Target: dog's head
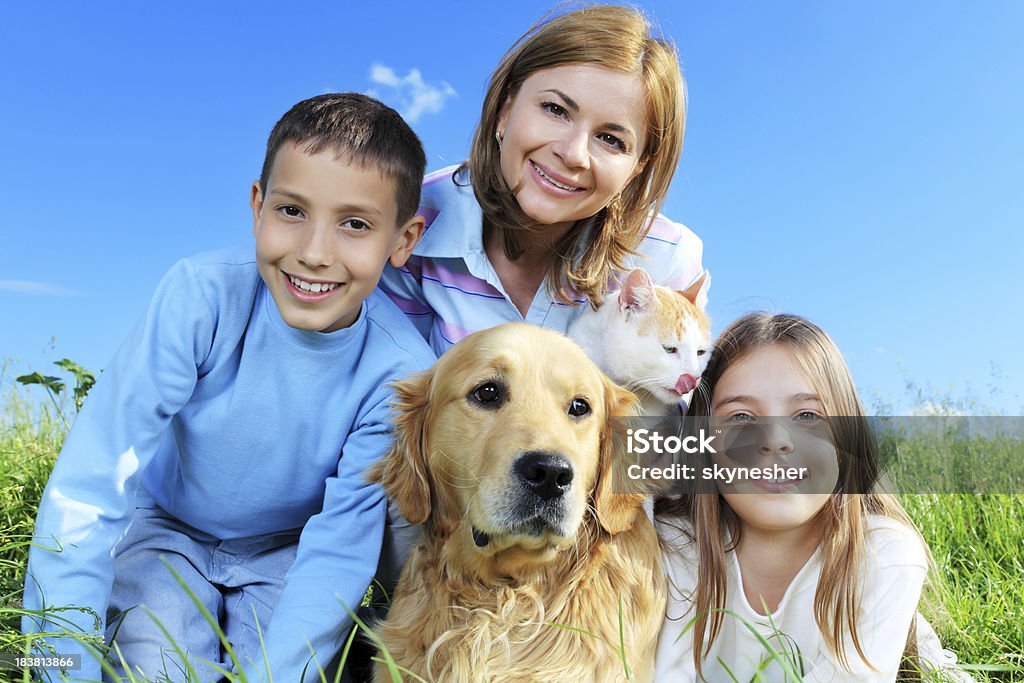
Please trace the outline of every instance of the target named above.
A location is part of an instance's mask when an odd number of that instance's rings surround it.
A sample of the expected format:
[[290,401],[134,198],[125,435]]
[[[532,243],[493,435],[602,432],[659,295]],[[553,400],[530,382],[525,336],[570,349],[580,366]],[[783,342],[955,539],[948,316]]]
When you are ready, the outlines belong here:
[[560,334],[521,323],[503,325],[470,335],[447,352],[430,370],[396,383],[396,442],[386,458],[372,473],[410,522],[425,523],[434,534],[470,534],[479,553],[491,554],[515,547],[530,551],[558,548],[572,542],[588,512],[592,512],[606,532],[617,533],[630,527],[641,509],[641,496],[612,493],[613,416],[634,413],[636,397],[607,379],[575,343]]

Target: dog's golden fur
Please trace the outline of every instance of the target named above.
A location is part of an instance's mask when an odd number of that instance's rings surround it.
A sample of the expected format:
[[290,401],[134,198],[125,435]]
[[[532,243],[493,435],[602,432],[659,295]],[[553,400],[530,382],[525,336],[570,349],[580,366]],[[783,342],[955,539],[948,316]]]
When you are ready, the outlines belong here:
[[[396,384],[396,444],[373,473],[410,522],[423,523],[425,536],[405,565],[387,618],[377,631],[395,663],[429,680],[449,682],[609,681],[626,679],[624,661],[631,667],[633,680],[650,680],[666,599],[665,580],[654,528],[642,511],[643,496],[612,493],[613,415],[630,414],[636,397],[609,381],[573,342],[560,334],[523,324],[508,324],[471,335],[447,352],[430,370]],[[536,461],[555,470],[550,481],[529,466]],[[377,665],[377,681],[391,680],[384,665]]]

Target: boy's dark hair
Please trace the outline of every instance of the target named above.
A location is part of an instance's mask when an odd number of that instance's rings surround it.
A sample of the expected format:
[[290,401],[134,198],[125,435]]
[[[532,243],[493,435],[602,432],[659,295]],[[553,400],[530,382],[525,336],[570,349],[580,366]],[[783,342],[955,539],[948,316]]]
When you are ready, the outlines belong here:
[[261,190],[265,193],[273,162],[280,147],[287,142],[308,142],[303,151],[313,155],[329,147],[360,165],[376,168],[386,177],[394,181],[397,210],[397,225],[402,225],[414,215],[419,205],[421,187],[426,165],[425,153],[418,137],[396,111],[373,98],[357,93],[330,93],[303,100],[292,107],[276,124],[270,134],[259,181]]

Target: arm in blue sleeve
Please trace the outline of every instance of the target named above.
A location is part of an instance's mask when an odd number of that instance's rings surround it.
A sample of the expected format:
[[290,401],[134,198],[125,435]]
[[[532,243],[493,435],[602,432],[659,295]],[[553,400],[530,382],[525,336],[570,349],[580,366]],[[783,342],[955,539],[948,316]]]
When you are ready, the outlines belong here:
[[[134,496],[140,473],[152,459],[173,417],[188,400],[196,381],[196,367],[209,351],[214,326],[209,306],[190,264],[181,261],[161,281],[145,316],[118,351],[91,392],[64,445],[41,500],[29,561],[24,596],[25,608],[35,613],[22,619],[25,634],[70,631],[98,637],[102,642],[106,610],[113,582],[113,548],[123,536],[134,511]],[[53,638],[47,641],[58,654],[83,654],[83,669],[75,674],[85,679],[100,680],[100,664],[77,640]],[[70,605],[82,609],[62,610]]]
[[378,287],[385,292],[413,324],[424,338],[429,341],[431,329],[434,323],[435,313],[425,298],[422,286],[420,256],[411,256],[403,268],[397,269],[388,264],[384,268]]
[[[382,389],[383,398],[376,403],[346,440],[336,475],[328,480],[322,512],[310,518],[302,532],[295,562],[286,577],[286,584],[265,635],[266,651],[271,673],[276,681],[319,681],[318,670],[328,665],[353,623],[346,609],[356,612],[375,571],[380,553],[385,521],[386,501],[382,487],[367,480],[367,470],[383,456],[391,442],[389,392]],[[262,662],[242,664],[247,668],[263,669]],[[269,680],[266,676],[256,675],[251,680]]]

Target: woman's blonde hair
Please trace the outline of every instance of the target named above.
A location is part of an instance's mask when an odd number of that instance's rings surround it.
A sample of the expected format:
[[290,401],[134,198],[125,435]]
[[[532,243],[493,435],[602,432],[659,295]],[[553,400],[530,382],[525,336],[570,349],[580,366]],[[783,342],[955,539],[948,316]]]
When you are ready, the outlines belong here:
[[645,95],[647,127],[645,148],[639,154],[640,171],[608,205],[592,218],[580,221],[555,245],[547,271],[547,288],[562,302],[572,302],[572,290],[585,296],[595,308],[603,296],[613,273],[623,270],[625,256],[635,252],[664,201],[681,153],[685,123],[685,87],[674,47],[664,39],[651,36],[651,26],[643,15],[631,7],[594,5],[542,20],[528,31],[507,52],[492,75],[468,158],[455,178],[468,168],[474,192],[486,220],[500,235],[506,255],[513,260],[522,253],[520,235],[544,230],[524,214],[501,172],[500,151],[494,136],[503,105],[517,94],[524,81],[537,71],[570,64],[596,64],[619,72],[639,74]]
[[[717,339],[708,365],[686,414],[699,422],[710,417],[715,384],[729,367],[752,352],[768,346],[783,346],[789,350],[795,363],[814,386],[824,409],[839,458],[839,476],[836,489],[819,514],[822,531],[821,549],[822,567],[814,599],[814,617],[826,644],[841,665],[849,670],[849,657],[843,641],[847,632],[858,656],[869,665],[857,629],[857,615],[862,596],[859,578],[866,558],[868,515],[880,515],[898,520],[916,532],[916,528],[894,495],[882,492],[878,450],[850,372],[837,346],[822,329],[801,317],[784,314],[751,313],[733,322]],[[740,521],[719,493],[687,494],[676,500],[659,501],[656,512],[664,518],[674,515],[690,519],[698,555],[698,578],[692,599],[696,615],[693,627],[695,666],[701,676],[701,663],[721,629],[726,605],[726,553],[738,545],[741,533]],[[911,624],[905,655],[916,656],[915,627]]]

